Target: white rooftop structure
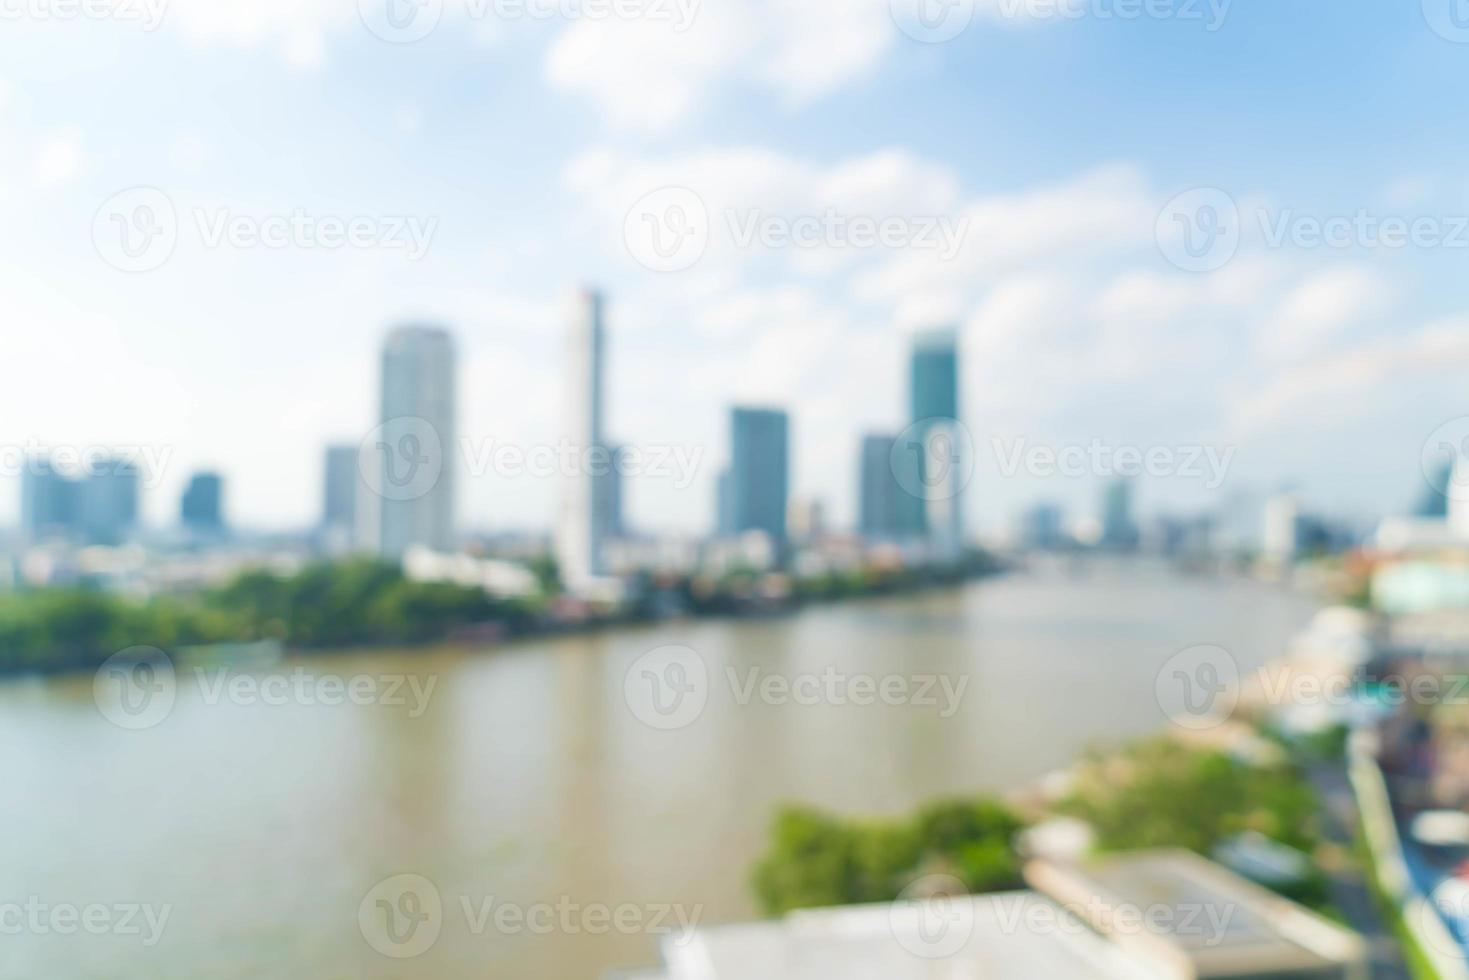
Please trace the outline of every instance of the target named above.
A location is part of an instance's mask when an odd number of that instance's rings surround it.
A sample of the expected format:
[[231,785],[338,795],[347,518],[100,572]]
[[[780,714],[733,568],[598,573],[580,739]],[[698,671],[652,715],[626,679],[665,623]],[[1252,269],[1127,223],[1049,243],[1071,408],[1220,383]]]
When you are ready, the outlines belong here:
[[1168,945],[1184,955],[1192,968],[1183,975],[1200,978],[1301,978],[1305,980],[1367,980],[1366,945],[1358,935],[1191,852],[1178,848],[1126,852],[1074,862],[1035,861],[1025,868],[1027,882],[1066,908],[1075,910],[1122,948],[1145,956]]
[[1084,924],[1045,899],[1030,892],[1008,893],[793,912],[783,920],[699,929],[690,937],[673,937],[663,943],[667,980],[1033,980],[1040,977],[1073,980],[1172,980],[1181,975],[1130,954],[1091,932]]

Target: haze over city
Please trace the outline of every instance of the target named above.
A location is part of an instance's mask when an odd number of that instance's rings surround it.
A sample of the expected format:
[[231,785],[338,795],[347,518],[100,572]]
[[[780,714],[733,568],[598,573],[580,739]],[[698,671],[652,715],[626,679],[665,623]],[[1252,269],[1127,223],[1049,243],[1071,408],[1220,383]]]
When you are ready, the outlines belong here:
[[1234,0],[0,0],[0,306],[6,322],[0,432],[0,978],[235,980],[240,977],[658,980],[1034,980],[1469,980],[1469,182],[1460,84],[1469,68],[1469,0],[1238,3]]
[[[838,523],[856,520],[853,461],[860,435],[903,416],[902,363],[910,331],[951,323],[962,328],[964,417],[979,450],[968,519],[977,530],[998,529],[1039,491],[1081,511],[1097,497],[1095,480],[1006,478],[995,458],[1017,446],[1232,446],[1226,491],[1266,494],[1290,484],[1331,512],[1366,519],[1407,509],[1419,491],[1416,457],[1432,429],[1459,414],[1453,398],[1466,357],[1453,218],[1469,211],[1464,178],[1448,166],[1465,137],[1437,113],[1463,51],[1428,28],[1420,11],[1357,2],[1322,13],[1288,5],[1197,6],[1197,18],[1045,17],[979,3],[970,28],[943,44],[924,44],[895,29],[887,3],[764,3],[746,16],[709,2],[665,19],[496,17],[450,2],[433,32],[411,44],[383,41],[349,5],[320,2],[228,6],[177,0],[152,32],[123,20],[11,18],[4,35],[0,212],[14,233],[0,243],[16,361],[49,368],[15,373],[0,395],[0,417],[46,446],[151,445],[170,454],[162,485],[143,502],[149,521],[166,522],[192,469],[219,468],[230,478],[232,519],[248,527],[302,527],[316,519],[322,443],[360,440],[374,424],[375,351],[395,322],[424,318],[451,328],[461,348],[460,417],[464,434],[528,448],[556,441],[563,328],[571,295],[588,283],[608,294],[608,430],[623,441],[702,448],[707,456],[690,488],[641,479],[629,489],[630,522],[651,530],[698,531],[710,525],[726,405],[738,401],[782,404],[792,412],[793,493],[824,500]],[[791,220],[839,216],[947,218],[966,230],[952,259],[939,250],[738,244],[737,231],[753,215]],[[352,247],[209,246],[221,215],[260,220],[293,216],[420,218],[427,247]],[[677,276],[647,270],[629,250],[623,222],[638,198],[668,184],[693,189],[708,207],[711,236],[703,257]],[[161,268],[130,274],[108,267],[93,240],[93,219],[114,194],[139,185],[164,190],[180,215],[177,249]],[[1210,275],[1183,271],[1161,254],[1154,226],[1170,198],[1196,187],[1223,188],[1239,206],[1243,234],[1236,256]],[[467,484],[459,507],[468,527],[548,529],[555,517],[546,481],[490,475]],[[1442,248],[1302,245],[1298,222],[1358,216],[1438,220]],[[1143,480],[1138,497],[1148,507],[1195,509],[1219,498],[1195,479]],[[18,492],[0,492],[0,520],[14,521]]]

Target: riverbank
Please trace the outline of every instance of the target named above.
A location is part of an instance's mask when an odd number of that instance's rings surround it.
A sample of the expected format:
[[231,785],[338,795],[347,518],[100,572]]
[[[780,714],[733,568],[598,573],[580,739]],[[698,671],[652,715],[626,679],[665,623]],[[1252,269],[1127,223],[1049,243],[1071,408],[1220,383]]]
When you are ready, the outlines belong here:
[[262,569],[244,573],[223,586],[191,594],[139,600],[95,591],[47,589],[0,594],[0,675],[89,672],[118,651],[141,647],[171,653],[175,650],[276,642],[294,654],[402,647],[446,642],[485,645],[543,636],[592,634],[602,630],[684,619],[784,616],[811,605],[880,596],[914,594],[998,574],[1005,567],[986,553],[975,552],[951,566],[874,568],[800,578],[780,573],[735,572],[717,578],[700,576],[644,576],[631,583],[627,602],[614,606],[584,602],[557,592],[552,578],[543,594],[528,598],[497,598],[476,587],[411,580],[398,567],[364,559],[318,564],[286,576]]

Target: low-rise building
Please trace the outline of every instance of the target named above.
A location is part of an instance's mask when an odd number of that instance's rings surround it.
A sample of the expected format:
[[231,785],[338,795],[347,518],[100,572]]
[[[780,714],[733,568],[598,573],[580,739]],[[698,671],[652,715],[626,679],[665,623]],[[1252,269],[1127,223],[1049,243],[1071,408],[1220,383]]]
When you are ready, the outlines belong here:
[[1165,954],[1171,948],[1187,960],[1186,977],[1323,980],[1365,980],[1369,975],[1367,949],[1360,936],[1210,861],[1186,850],[1161,849],[1118,853],[1071,862],[1033,861],[1024,872],[1029,884],[1055,902],[1082,917],[1097,932],[1110,938],[1118,948],[1147,959]]
[[1028,891],[793,912],[780,920],[700,929],[691,936],[673,936],[664,942],[665,980],[955,980],[959,978],[1065,978],[1075,980],[1183,980],[1178,974],[1106,941],[1054,904]]

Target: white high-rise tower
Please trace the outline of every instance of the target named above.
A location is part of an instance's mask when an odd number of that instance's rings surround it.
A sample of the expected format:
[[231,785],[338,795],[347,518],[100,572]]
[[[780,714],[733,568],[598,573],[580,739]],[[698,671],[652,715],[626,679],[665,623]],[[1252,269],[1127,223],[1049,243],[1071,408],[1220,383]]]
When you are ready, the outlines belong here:
[[608,510],[603,502],[612,481],[605,471],[611,464],[603,432],[604,360],[603,296],[589,288],[577,294],[567,339],[567,412],[564,433],[575,454],[576,465],[564,477],[561,517],[558,526],[556,549],[561,578],[572,590],[606,573],[605,545]]
[[1448,496],[1447,507],[1447,520],[1450,532],[1458,540],[1469,541],[1469,491],[1469,465],[1462,454],[1456,454],[1454,463],[1449,473],[1448,482],[1442,491]]

